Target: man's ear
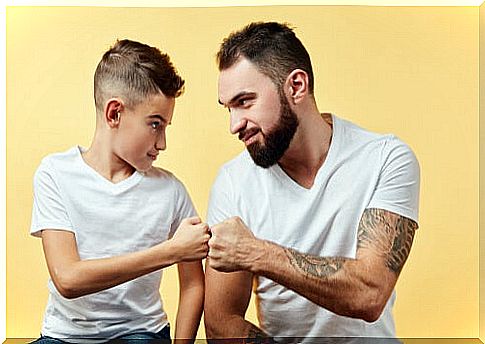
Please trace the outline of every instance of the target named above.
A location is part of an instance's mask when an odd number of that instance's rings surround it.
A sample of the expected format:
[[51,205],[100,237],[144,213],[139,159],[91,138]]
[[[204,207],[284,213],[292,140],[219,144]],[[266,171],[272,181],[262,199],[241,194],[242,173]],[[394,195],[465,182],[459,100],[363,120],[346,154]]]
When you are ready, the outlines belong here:
[[118,98],[110,98],[112,99],[107,100],[105,104],[104,113],[104,119],[110,128],[114,128],[118,126],[120,121],[121,115],[121,113],[124,109],[124,105],[122,100]]
[[294,69],[288,76],[285,83],[285,91],[287,91],[288,97],[290,101],[295,105],[301,102],[308,95],[309,89],[309,81],[308,74],[304,70],[300,69]]

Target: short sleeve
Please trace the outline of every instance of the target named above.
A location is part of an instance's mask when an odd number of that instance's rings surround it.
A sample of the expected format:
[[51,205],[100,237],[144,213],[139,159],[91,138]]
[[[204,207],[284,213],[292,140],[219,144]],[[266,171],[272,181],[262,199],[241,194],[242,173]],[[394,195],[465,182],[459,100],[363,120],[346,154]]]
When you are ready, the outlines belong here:
[[384,149],[383,162],[378,181],[371,200],[366,208],[376,208],[390,211],[408,218],[418,223],[419,192],[420,184],[420,171],[419,164],[414,154],[411,149],[397,138],[394,137],[388,141]]
[[45,229],[55,229],[75,232],[63,202],[62,197],[57,184],[54,171],[47,162],[43,161],[35,173],[33,180],[33,190],[34,194],[30,234],[37,237],[41,237],[41,231]]
[[178,179],[174,177],[175,187],[175,201],[176,207],[175,212],[175,216],[170,228],[169,238],[172,237],[179,226],[182,220],[186,218],[191,217],[197,216],[197,213],[195,209],[191,199],[184,185]]
[[207,218],[208,226],[213,226],[235,215],[233,197],[233,189],[231,181],[227,172],[224,168],[221,168],[212,187],[209,199]]

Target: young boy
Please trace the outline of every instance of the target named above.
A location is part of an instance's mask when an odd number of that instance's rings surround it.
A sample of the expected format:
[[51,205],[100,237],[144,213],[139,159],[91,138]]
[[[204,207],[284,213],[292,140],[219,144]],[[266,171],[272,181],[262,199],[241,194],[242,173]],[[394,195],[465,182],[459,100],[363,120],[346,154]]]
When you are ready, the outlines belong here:
[[170,339],[169,325],[160,296],[159,289],[163,268],[177,263],[180,283],[180,298],[175,333],[176,338],[195,338],[203,308],[204,280],[201,261],[208,253],[209,227],[198,218],[188,194],[180,181],[169,172],[152,166],[159,152],[166,148],[165,129],[171,122],[176,98],[182,93],[184,82],[175,70],[168,56],[157,49],[144,44],[128,40],[121,40],[105,53],[97,67],[94,78],[94,87],[96,111],[96,129],[90,149],[75,147],[65,152],[50,155],[43,159],[34,177],[34,198],[31,234],[41,238],[50,276],[48,284],[49,296],[40,338],[35,343],[84,342],[105,342],[112,339],[162,339]]

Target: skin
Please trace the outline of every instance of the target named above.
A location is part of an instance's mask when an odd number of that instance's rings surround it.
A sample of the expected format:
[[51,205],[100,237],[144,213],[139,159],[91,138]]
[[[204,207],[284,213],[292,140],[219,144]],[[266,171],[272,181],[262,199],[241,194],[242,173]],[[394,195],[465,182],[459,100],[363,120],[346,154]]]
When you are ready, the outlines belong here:
[[[361,319],[371,322],[378,319],[390,296],[409,253],[417,224],[409,219],[382,209],[366,209],[359,224],[357,254],[355,259],[340,257],[318,257],[299,252],[273,243],[256,238],[240,218],[234,217],[212,227],[206,271],[205,317],[206,331],[209,338],[257,338],[266,334],[244,318],[251,294],[252,279],[254,275],[264,276],[294,291],[315,303],[339,315]],[[292,109],[297,115],[300,124],[290,145],[278,164],[293,180],[303,187],[311,189],[317,172],[324,162],[330,145],[332,130],[331,116],[318,112],[313,96],[308,92],[308,76],[303,70],[295,70],[287,76],[283,89]],[[261,73],[246,58],[240,58],[233,66],[221,72],[219,80],[219,99],[221,104],[229,108],[231,116],[231,133],[236,134],[248,127],[258,128],[263,132],[270,130],[278,120],[279,108],[277,100],[277,89],[270,79]],[[251,139],[264,143],[263,135],[255,135]],[[237,96],[241,94],[251,95],[249,99]]]
[[[209,235],[207,226],[197,216],[183,220],[172,238],[148,249],[136,252],[108,258],[84,260],[80,259],[74,234],[67,231],[48,229],[42,230],[42,242],[49,273],[58,291],[66,298],[74,298],[104,290],[149,273],[178,263],[180,287],[180,300],[175,331],[175,338],[195,338],[203,308],[204,290],[204,276],[201,260],[207,256]],[[90,148],[82,154],[84,161],[105,178],[113,183],[117,183],[127,178],[136,170],[149,172],[158,153],[166,148],[166,140],[165,131],[172,119],[175,100],[160,93],[131,108],[125,107],[123,99],[113,98],[106,101],[103,113],[98,113],[94,138]]]

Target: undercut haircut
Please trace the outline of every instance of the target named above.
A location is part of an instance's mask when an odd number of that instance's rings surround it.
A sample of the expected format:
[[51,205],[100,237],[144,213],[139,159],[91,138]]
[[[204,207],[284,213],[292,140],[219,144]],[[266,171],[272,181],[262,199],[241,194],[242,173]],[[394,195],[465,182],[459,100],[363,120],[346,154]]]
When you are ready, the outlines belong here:
[[113,97],[121,97],[125,102],[125,106],[132,107],[143,101],[148,97],[162,93],[167,97],[178,97],[183,93],[185,81],[179,76],[168,55],[163,53],[157,48],[138,42],[125,39],[116,42],[103,56],[96,69],[94,76],[94,94],[96,110],[102,112],[106,101]]
[[281,92],[281,90],[287,77],[293,70],[298,69],[304,70],[308,74],[309,84],[309,93],[313,95],[314,89],[314,80],[313,71],[309,54],[301,42],[296,36],[292,28],[287,23],[283,24],[275,22],[254,22],[242,28],[242,30],[231,33],[222,43],[219,51],[216,56],[219,71],[225,70],[235,64],[240,57],[246,58],[256,66],[259,71],[269,77]]

